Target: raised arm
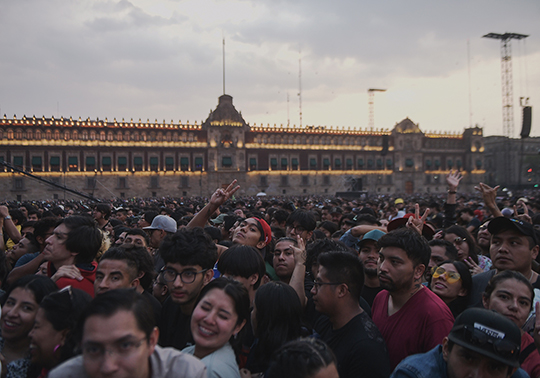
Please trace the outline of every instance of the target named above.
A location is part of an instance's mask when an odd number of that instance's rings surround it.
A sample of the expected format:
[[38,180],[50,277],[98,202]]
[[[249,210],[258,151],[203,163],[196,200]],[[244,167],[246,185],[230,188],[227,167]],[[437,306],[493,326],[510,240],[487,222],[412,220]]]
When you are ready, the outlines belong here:
[[4,219],[3,220],[4,231],[11,239],[15,244],[19,242],[22,238],[22,236],[9,215],[9,211],[7,207],[5,206],[0,206],[0,217]]
[[218,188],[214,193],[211,198],[209,203],[195,215],[189,223],[188,222],[187,228],[191,228],[200,227],[204,228],[213,213],[235,193],[240,187],[239,185],[235,186],[237,182],[236,178],[229,185],[226,189]]
[[496,197],[497,191],[500,186],[497,186],[493,188],[481,182],[480,182],[478,186],[475,186],[475,189],[481,193],[482,193],[483,199],[486,206],[490,211],[494,217],[499,217],[503,215],[498,207],[496,203]]
[[446,177],[446,180],[448,188],[447,200],[444,207],[445,218],[443,224],[443,228],[446,228],[456,223],[455,213],[456,205],[456,196],[458,187],[461,180],[462,176],[460,172],[456,170],[455,172],[451,170]]
[[295,265],[289,284],[296,292],[298,295],[301,303],[304,308],[307,302],[307,298],[305,294],[305,290],[306,256],[305,244],[302,238],[298,234],[297,238],[297,242],[298,246],[296,248],[293,244],[291,247],[294,252],[295,261]]

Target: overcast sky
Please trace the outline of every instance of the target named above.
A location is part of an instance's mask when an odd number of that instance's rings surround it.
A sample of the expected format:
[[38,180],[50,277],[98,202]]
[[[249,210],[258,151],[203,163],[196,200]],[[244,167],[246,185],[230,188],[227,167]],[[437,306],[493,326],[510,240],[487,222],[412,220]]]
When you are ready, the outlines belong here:
[[502,134],[502,105],[500,41],[481,37],[485,34],[510,32],[531,35],[523,41],[512,40],[514,96],[514,135],[518,136],[521,126],[520,96],[529,96],[533,111],[532,135],[540,134],[540,0],[388,0],[373,1],[359,0],[132,0],[112,1],[90,0],[0,0],[0,112],[10,117],[23,115],[131,119],[183,122],[205,120],[223,93],[222,37],[226,45],[226,93],[232,96],[236,107],[250,124],[299,124],[299,56],[302,60],[302,96],[303,124],[361,128],[368,127],[368,88],[382,88],[388,91],[375,94],[375,127],[389,129],[408,116],[424,131],[461,131],[471,123],[483,126],[485,135]]

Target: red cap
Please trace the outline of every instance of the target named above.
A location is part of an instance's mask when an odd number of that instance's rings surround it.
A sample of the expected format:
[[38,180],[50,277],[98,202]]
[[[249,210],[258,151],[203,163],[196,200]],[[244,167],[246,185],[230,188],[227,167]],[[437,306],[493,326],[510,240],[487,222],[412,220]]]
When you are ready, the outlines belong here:
[[259,223],[261,226],[264,233],[264,239],[265,245],[268,245],[272,239],[272,234],[271,229],[267,222],[264,220],[263,219],[254,217],[253,219],[256,219]]

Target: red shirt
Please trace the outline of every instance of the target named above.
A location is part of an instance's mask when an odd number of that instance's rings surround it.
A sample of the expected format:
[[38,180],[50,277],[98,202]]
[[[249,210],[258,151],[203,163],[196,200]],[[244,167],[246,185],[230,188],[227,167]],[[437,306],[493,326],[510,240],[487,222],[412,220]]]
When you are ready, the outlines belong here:
[[446,304],[435,294],[428,289],[423,287],[407,301],[399,311],[388,317],[388,308],[389,292],[385,290],[381,291],[376,297],[373,304],[372,313],[373,320],[386,342],[392,370],[405,358],[410,355],[427,352],[442,342],[449,333],[454,323],[454,317]]
[[[86,292],[94,299],[94,284],[97,267],[97,262],[93,262],[90,264],[92,268],[91,270],[87,270],[77,267],[83,277],[83,280],[79,281],[75,279],[65,277],[59,278],[56,282],[57,287],[60,289],[71,285],[73,289],[74,288],[82,290]],[[49,262],[47,266],[47,271],[50,278],[53,274],[51,267],[51,262]]]
[[[536,347],[526,358],[524,362],[521,364],[521,368],[527,372],[531,378],[536,378],[540,377],[540,355]],[[521,351],[525,350],[531,343],[534,344],[534,339],[527,333],[523,333],[521,343]]]

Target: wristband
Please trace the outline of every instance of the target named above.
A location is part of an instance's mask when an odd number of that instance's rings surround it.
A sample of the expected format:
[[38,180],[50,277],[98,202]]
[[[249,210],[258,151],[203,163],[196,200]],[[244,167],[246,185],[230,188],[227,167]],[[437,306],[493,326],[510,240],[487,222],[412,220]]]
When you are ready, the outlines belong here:
[[8,215],[3,219],[10,220],[13,218],[9,215]]

